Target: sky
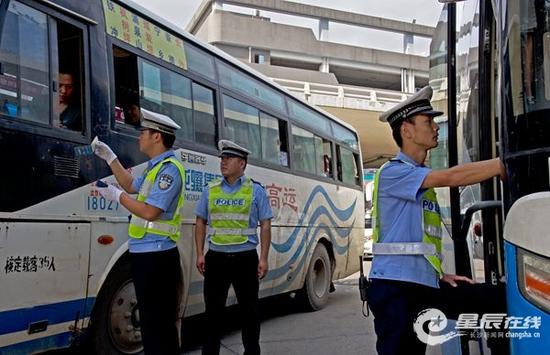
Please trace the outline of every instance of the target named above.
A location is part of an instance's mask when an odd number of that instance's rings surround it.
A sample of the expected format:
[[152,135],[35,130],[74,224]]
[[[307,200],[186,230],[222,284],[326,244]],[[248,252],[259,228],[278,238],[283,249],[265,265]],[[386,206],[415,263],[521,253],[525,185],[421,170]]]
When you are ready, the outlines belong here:
[[[417,24],[436,26],[442,6],[437,0],[342,0],[338,1],[330,0],[293,0],[293,2],[301,3],[387,18],[408,22],[415,20]],[[353,28],[344,24],[330,23],[329,41],[389,50],[402,51],[402,36],[390,33],[370,30]],[[137,3],[158,15],[165,18],[184,29],[203,0],[133,0]],[[317,26],[314,20],[308,19],[304,20],[300,19],[296,20],[289,16],[267,13],[262,10],[262,16],[270,17],[275,22],[288,23],[293,20],[300,26],[313,28],[314,32]],[[425,54],[429,46],[429,41],[425,39],[416,39],[414,54]],[[224,5],[224,9],[232,9],[233,7]]]

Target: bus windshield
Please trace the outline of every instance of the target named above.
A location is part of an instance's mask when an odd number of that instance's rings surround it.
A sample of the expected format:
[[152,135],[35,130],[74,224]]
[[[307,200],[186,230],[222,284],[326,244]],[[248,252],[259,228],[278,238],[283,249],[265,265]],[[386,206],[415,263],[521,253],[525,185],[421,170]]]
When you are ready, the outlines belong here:
[[[510,169],[518,173],[510,174],[509,204],[527,194],[549,189],[549,161],[550,143],[547,133],[550,129],[550,94],[548,77],[550,76],[550,7],[549,1],[525,0],[514,0],[510,2],[505,23],[507,36],[504,37],[503,50],[504,65],[510,66],[509,88],[506,92],[504,104],[507,109],[503,121],[503,144],[505,160],[509,163]],[[515,21],[519,18],[520,22]]]
[[[508,63],[511,67],[511,101],[513,116],[508,117],[507,126],[509,140],[508,146],[509,152],[515,152],[546,147],[550,147],[550,143],[546,134],[550,126],[550,85],[547,79],[550,74],[550,5],[549,1],[523,0],[512,0],[510,4],[507,20],[510,29],[507,41],[509,48],[509,59]],[[511,19],[520,18],[519,26]]]

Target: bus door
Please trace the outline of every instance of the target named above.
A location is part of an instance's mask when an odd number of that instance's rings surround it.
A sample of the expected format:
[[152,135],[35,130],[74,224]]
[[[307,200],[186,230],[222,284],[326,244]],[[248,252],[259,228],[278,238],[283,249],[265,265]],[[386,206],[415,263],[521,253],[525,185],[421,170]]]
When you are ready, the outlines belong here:
[[0,222],[0,252],[2,293],[0,291],[0,353],[12,351],[23,353],[29,353],[37,349],[44,349],[63,346],[70,343],[73,329],[90,311],[86,304],[89,257],[90,233],[90,223],[82,222],[66,222],[42,220],[24,220],[9,219]]
[[[479,16],[480,20],[479,41],[479,80],[477,96],[478,100],[477,110],[479,119],[478,134],[479,160],[491,159],[500,155],[498,138],[499,120],[497,78],[498,47],[496,37],[496,24],[492,4],[488,1],[480,1]],[[474,246],[474,260],[481,260],[482,264],[474,262],[474,274],[495,287],[504,276],[503,240],[502,231],[502,200],[499,181],[495,178],[480,184],[480,195],[481,201],[494,201],[494,203],[484,202],[479,214],[480,219],[469,226],[471,241]]]

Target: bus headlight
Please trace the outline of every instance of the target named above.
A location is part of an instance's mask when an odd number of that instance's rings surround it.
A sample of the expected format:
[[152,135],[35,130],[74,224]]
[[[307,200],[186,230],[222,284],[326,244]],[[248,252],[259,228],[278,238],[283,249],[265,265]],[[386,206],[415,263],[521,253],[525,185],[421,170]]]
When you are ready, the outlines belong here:
[[537,306],[550,313],[550,259],[542,257],[518,248],[517,260],[518,264],[518,281],[520,289],[523,295]]

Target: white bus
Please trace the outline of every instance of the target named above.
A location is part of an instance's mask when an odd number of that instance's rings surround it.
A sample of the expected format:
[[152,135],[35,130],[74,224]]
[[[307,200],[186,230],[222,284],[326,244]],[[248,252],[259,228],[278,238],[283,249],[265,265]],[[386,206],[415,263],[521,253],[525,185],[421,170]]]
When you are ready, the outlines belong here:
[[2,0],[0,4],[0,163],[3,168],[0,181],[0,354],[20,354],[70,346],[83,334],[89,335],[96,353],[139,353],[142,349],[138,310],[128,264],[127,232],[129,212],[118,204],[101,198],[94,185],[98,178],[114,184],[107,166],[85,149],[95,136],[109,144],[135,176],[142,172],[148,159],[137,150],[138,127],[132,119],[137,107],[166,114],[181,125],[175,145],[176,154],[186,167],[185,200],[180,248],[182,270],[181,317],[203,313],[202,276],[196,271],[193,239],[194,207],[206,182],[220,177],[216,143],[220,138],[231,139],[253,151],[246,173],[265,187],[274,215],[268,276],[260,283],[260,297],[299,290],[310,309],[320,309],[327,301],[331,281],[357,272],[362,253],[364,206],[358,136],[352,127],[295,97],[265,77],[213,47],[200,42],[182,30],[129,1]]

